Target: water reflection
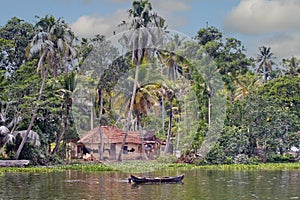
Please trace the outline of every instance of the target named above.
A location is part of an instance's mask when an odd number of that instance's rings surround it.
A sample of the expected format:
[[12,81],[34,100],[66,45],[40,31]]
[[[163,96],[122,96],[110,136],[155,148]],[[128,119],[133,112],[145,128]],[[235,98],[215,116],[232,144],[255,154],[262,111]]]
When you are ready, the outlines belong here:
[[105,172],[93,173],[85,173],[78,171],[73,171],[53,173],[4,173],[0,178],[0,199],[103,199],[131,199],[135,200],[146,199],[212,199],[293,199],[300,199],[300,171],[218,171],[198,170],[182,171],[172,171],[151,173],[142,175],[149,176],[153,175],[158,176],[174,176],[184,173],[185,177],[182,184],[129,184],[127,179],[130,175],[126,173]]

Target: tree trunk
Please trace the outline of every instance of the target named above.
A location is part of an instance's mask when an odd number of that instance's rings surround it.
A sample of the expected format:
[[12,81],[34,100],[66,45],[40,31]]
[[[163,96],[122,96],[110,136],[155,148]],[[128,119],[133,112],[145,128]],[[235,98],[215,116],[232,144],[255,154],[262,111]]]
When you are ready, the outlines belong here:
[[[128,133],[131,121],[132,114],[134,101],[135,100],[137,84],[138,82],[138,78],[139,66],[141,58],[138,57],[137,59],[135,73],[135,77],[133,89],[130,105],[127,121],[125,132],[122,142],[121,148],[118,157],[117,161],[122,161],[122,155]],[[134,60],[135,51],[137,51],[137,55],[139,51],[137,48],[137,50],[133,50],[133,53],[132,60]]]
[[173,108],[173,98],[171,98],[170,101],[170,110],[169,123],[168,130],[167,141],[166,146],[164,152],[164,154],[162,155],[166,156],[170,147],[170,139],[172,131],[172,125],[173,111],[172,106]]
[[211,122],[211,96],[209,93],[208,102],[208,125],[210,128]]
[[23,167],[29,164],[31,162],[28,160],[0,160],[0,167]]
[[91,106],[90,119],[91,117],[90,125],[90,129],[91,131],[94,127],[94,123],[93,125],[94,121],[94,118],[93,105],[94,107],[93,102],[93,96],[91,93]]
[[179,148],[180,140],[180,130],[181,126],[180,119],[181,121],[180,117],[180,115],[177,124],[178,122],[178,127],[177,131],[178,129],[177,133],[177,137],[176,150],[180,149]]
[[46,68],[44,72],[44,76],[43,78],[42,85],[41,85],[37,100],[37,104],[36,104],[32,113],[32,115],[30,123],[26,131],[25,135],[22,140],[21,144],[19,145],[18,149],[14,158],[17,160],[18,160],[21,152],[28,137],[30,131],[33,125],[36,118],[37,113],[39,106],[39,102],[41,99],[42,95],[45,85],[48,74],[48,68]]
[[164,97],[162,94],[162,134],[164,134],[165,128],[165,110],[164,105],[165,107],[164,103],[165,105],[164,101]]
[[58,152],[60,146],[60,142],[61,142],[64,135],[68,127],[68,121],[70,113],[70,108],[71,106],[69,102],[67,102],[66,109],[66,115],[64,121],[64,127],[61,133],[61,135],[60,133],[58,137],[57,137],[55,146],[51,154],[53,155],[54,154]]
[[104,147],[103,134],[102,125],[103,109],[103,90],[102,88],[98,90],[99,102],[100,107],[99,116],[99,130],[100,138],[99,155],[99,159],[102,160],[103,160],[103,151]]

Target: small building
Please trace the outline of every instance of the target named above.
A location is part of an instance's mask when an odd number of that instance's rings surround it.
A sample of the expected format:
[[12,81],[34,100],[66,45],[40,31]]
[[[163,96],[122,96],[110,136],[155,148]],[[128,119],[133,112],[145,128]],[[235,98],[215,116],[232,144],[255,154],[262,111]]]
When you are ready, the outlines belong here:
[[[148,159],[155,159],[162,155],[166,146],[166,142],[156,137],[155,131],[129,131],[126,140],[123,150],[122,160],[129,160],[140,159],[145,156]],[[80,158],[90,160],[99,160],[100,136],[100,130],[98,125],[97,127],[85,133],[79,140],[77,144],[76,158]],[[104,147],[103,156],[104,159],[112,160],[116,160],[121,148],[125,132],[118,128],[114,126],[102,126]],[[169,154],[173,154],[172,144],[170,144]],[[144,148],[144,154],[143,151],[143,146]]]
[[[125,132],[118,128],[114,126],[102,126],[103,136],[104,149],[103,154],[104,159],[116,160],[121,148],[122,143]],[[85,154],[91,155],[92,159],[99,160],[99,149],[101,140],[100,139],[100,130],[98,125],[97,127],[85,133],[80,139],[77,143],[77,158],[84,158]],[[140,136],[139,132],[135,131],[136,132],[128,132],[128,133],[123,151],[122,159],[140,159],[142,156],[142,140]]]

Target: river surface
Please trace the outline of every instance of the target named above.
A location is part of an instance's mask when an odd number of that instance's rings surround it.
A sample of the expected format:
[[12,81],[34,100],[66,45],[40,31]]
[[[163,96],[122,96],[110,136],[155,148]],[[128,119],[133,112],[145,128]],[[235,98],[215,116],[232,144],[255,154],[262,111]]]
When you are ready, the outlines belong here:
[[122,199],[139,200],[157,199],[186,200],[194,200],[209,199],[224,200],[247,199],[251,200],[256,199],[278,199],[282,200],[295,199],[300,199],[300,171],[293,170],[291,171],[221,171],[201,170],[197,169],[185,171],[181,170],[173,171],[155,172],[144,174],[135,174],[139,176],[144,175],[166,176],[165,175],[173,176],[184,173],[185,177],[182,184],[162,184],[142,185],[130,184],[127,179],[130,174],[122,172],[101,172],[93,173],[89,172],[73,171],[50,173],[5,173],[0,176],[0,200],[13,199],[39,199],[43,200],[52,199],[79,199],[124,200]]

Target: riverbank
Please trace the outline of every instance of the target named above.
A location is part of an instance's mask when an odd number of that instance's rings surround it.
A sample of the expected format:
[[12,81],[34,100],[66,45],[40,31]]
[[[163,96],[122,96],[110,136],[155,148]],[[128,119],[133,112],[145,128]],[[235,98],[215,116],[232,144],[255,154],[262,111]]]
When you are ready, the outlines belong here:
[[122,162],[96,163],[79,164],[77,163],[67,165],[51,166],[43,166],[25,167],[21,168],[17,167],[4,167],[0,168],[0,173],[7,172],[32,172],[39,173],[52,172],[72,170],[76,170],[88,172],[96,172],[100,171],[107,172],[111,171],[131,173],[136,173],[149,172],[163,170],[181,169],[184,170],[200,169],[207,170],[240,170],[244,171],[255,170],[300,170],[300,163],[270,163],[250,165],[241,164],[221,165],[197,165],[187,164],[165,163],[160,163],[156,161],[126,161]]

